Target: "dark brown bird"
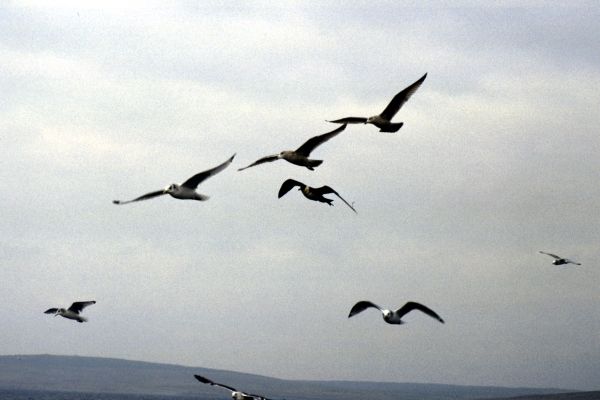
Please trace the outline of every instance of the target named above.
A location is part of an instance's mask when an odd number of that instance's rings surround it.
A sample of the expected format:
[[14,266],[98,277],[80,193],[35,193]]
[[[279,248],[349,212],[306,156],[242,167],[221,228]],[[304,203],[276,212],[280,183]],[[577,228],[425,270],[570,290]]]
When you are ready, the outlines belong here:
[[336,192],[335,190],[328,186],[324,186],[316,188],[311,187],[304,184],[298,181],[292,179],[288,179],[283,182],[278,194],[278,198],[280,198],[290,191],[294,187],[298,186],[303,195],[310,200],[326,203],[331,207],[333,200],[327,198],[323,196],[326,194],[334,194],[338,197],[356,213],[357,213],[353,206],[351,205]]

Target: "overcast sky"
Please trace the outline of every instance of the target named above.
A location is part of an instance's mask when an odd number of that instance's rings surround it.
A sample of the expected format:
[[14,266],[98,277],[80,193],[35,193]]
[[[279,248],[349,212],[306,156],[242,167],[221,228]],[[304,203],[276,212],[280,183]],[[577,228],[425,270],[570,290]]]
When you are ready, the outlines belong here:
[[[57,354],[114,357],[226,369],[293,379],[335,379],[600,389],[600,114],[600,7],[596,1],[562,2],[508,1],[492,6],[487,2],[293,2],[166,2],[125,5],[132,2],[18,1],[0,5],[0,170],[4,195],[0,199],[1,310],[0,354]],[[336,128],[325,119],[379,114],[395,94],[428,72],[428,78],[394,119],[406,123],[398,133],[381,133],[372,125],[352,125],[311,154],[325,163],[313,171],[280,161],[237,172],[257,158],[300,146],[306,139]],[[198,187],[209,202],[181,201],[166,197],[116,207],[111,201],[136,197],[220,164],[236,152],[232,166]],[[349,308],[361,299],[394,309],[411,300],[428,305],[447,321],[444,325],[418,312],[407,315],[405,326],[386,325],[375,309],[347,319]],[[307,200],[295,190],[278,200],[278,188],[289,177],[313,186],[330,185],[357,208],[357,216],[338,199],[332,207]],[[42,314],[45,309],[93,298],[97,304],[85,310],[86,324]],[[580,261],[582,266],[555,267],[541,249]]]

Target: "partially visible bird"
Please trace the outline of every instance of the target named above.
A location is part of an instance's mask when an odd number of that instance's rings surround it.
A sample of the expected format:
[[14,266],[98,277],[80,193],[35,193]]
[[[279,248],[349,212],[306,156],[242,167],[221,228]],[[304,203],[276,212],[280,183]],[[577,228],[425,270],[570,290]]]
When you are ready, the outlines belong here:
[[369,308],[377,308],[382,312],[384,321],[390,324],[403,324],[402,317],[406,314],[413,310],[418,310],[426,314],[444,324],[444,320],[439,315],[429,308],[419,303],[413,302],[408,302],[400,308],[394,311],[386,309],[383,309],[377,305],[369,301],[360,301],[354,305],[350,311],[348,318],[349,318]]
[[230,386],[218,383],[215,382],[209,379],[199,375],[193,375],[199,381],[206,384],[222,387],[231,391],[231,395],[232,399],[237,400],[272,400],[260,395],[253,394],[249,394],[238,390]]
[[391,123],[392,119],[404,104],[417,90],[426,78],[427,74],[426,72],[421,78],[394,96],[394,97],[384,110],[379,114],[368,118],[362,117],[348,117],[326,122],[348,124],[372,124],[380,128],[380,132],[396,132],[403,126],[403,122],[397,123]]
[[310,200],[322,202],[326,203],[331,207],[333,200],[324,197],[325,194],[334,194],[338,197],[356,213],[357,213],[353,206],[351,205],[336,192],[335,190],[328,186],[324,186],[316,188],[311,187],[304,184],[298,181],[291,179],[287,179],[281,186],[278,194],[278,198],[280,198],[290,191],[294,187],[298,186],[303,195]]
[[49,314],[59,315],[65,318],[75,320],[80,323],[87,321],[88,320],[80,315],[81,311],[86,307],[92,305],[96,303],[96,301],[83,301],[79,302],[74,302],[68,309],[60,308],[50,308],[43,313]]
[[119,205],[145,200],[160,196],[166,194],[178,199],[186,199],[204,201],[209,199],[210,197],[199,193],[195,191],[199,184],[208,178],[218,173],[230,165],[235,155],[235,154],[228,159],[228,160],[216,167],[197,174],[193,176],[181,184],[177,184],[173,183],[164,189],[146,194],[131,200],[125,201],[117,200],[113,200],[113,203]]
[[268,162],[272,162],[279,159],[283,159],[293,164],[305,167],[312,171],[324,161],[322,160],[314,160],[308,158],[311,152],[317,147],[343,131],[347,125],[343,124],[342,126],[330,132],[313,137],[306,142],[296,150],[289,150],[283,151],[278,154],[264,157],[245,167],[237,169],[241,171],[254,166]]
[[560,257],[560,256],[542,251],[539,251],[539,253],[547,255],[553,257],[554,259],[551,263],[555,265],[560,265],[569,264],[569,263],[577,265],[581,265],[581,263],[576,262],[572,260]]

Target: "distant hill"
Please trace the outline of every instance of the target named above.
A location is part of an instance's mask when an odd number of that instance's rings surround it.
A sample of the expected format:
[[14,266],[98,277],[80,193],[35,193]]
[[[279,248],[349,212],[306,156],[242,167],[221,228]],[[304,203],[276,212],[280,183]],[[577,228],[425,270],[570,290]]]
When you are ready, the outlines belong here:
[[521,396],[508,398],[496,399],[492,400],[600,400],[600,391],[589,391],[587,392],[574,392],[553,394]]
[[[277,399],[298,400],[387,400],[391,399],[422,400],[461,400],[502,398],[568,392],[560,389],[514,388],[432,384],[285,380],[231,371],[105,358],[42,355],[0,356],[0,393],[35,391],[52,392],[71,392],[109,394],[123,394],[132,396],[193,397],[197,399],[227,399],[230,395],[224,389],[201,384],[193,378],[193,374],[205,375],[211,379],[251,392]],[[565,396],[551,400],[582,400],[583,398]],[[99,396],[99,398],[114,398],[111,396]],[[30,398],[42,398],[37,395]]]

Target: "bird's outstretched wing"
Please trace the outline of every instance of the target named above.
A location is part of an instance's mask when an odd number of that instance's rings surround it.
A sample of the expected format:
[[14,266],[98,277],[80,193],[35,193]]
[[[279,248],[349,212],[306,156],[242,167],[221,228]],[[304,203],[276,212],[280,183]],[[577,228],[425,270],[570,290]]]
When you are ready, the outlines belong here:
[[211,385],[218,386],[225,388],[234,392],[235,392],[238,390],[234,388],[223,384],[217,383],[209,379],[199,375],[194,375],[195,378],[199,381],[203,383]]
[[343,118],[335,120],[326,120],[326,122],[334,123],[347,124],[363,124],[367,122],[367,118],[363,117],[345,117],[347,118]]
[[583,265],[580,263],[569,259],[565,259],[565,262],[568,263],[574,264],[577,265]]
[[51,308],[45,311],[44,312],[44,313],[49,314],[55,314],[58,310],[58,308]]
[[278,198],[280,198],[290,191],[290,190],[296,186],[298,186],[302,188],[306,186],[302,183],[298,181],[291,179],[287,179],[287,180],[283,182],[278,193]]
[[444,323],[444,321],[439,315],[429,308],[419,303],[413,302],[407,302],[406,304],[394,312],[401,318],[404,315],[413,310],[418,310],[430,316],[431,317],[436,319],[442,323]]
[[295,151],[298,154],[303,156],[308,157],[311,152],[317,147],[323,143],[327,141],[341,132],[346,128],[347,124],[343,124],[343,125],[332,131],[324,134],[313,137],[307,141],[302,145]]
[[427,76],[426,72],[421,78],[394,96],[394,97],[388,105],[380,114],[381,117],[389,121],[390,121],[404,104],[417,90],[423,82]]
[[117,200],[113,200],[113,204],[121,205],[124,204],[140,201],[149,199],[163,195],[167,193],[165,189],[162,190],[148,193],[137,198],[131,200],[125,201]]
[[382,309],[377,305],[369,301],[359,301],[352,307],[348,316],[348,318],[349,318],[369,308],[376,308],[380,310],[381,311]]
[[343,197],[339,195],[339,193],[332,188],[328,186],[323,186],[315,190],[318,190],[322,195],[329,193],[334,194],[339,198],[350,208],[356,213],[358,213],[357,212],[352,205],[347,202]]
[[272,156],[268,156],[261,158],[253,163],[245,167],[237,169],[239,170],[237,171],[241,171],[254,166],[264,163],[268,162],[272,162],[277,160],[281,157],[278,155],[270,155]]
[[199,184],[203,181],[212,176],[220,172],[224,169],[230,165],[236,154],[234,154],[226,161],[218,166],[203,172],[197,174],[193,176],[184,182],[183,182],[181,186],[187,187],[192,189],[196,189]]
[[559,256],[554,254],[542,251],[539,251],[539,253],[543,254],[548,255],[556,259],[560,259],[563,258]]
[[96,303],[96,301],[84,301],[80,302],[75,302],[70,306],[68,310],[77,313],[81,312],[85,307],[92,305]]

